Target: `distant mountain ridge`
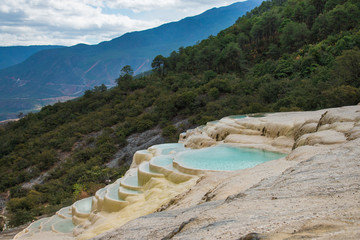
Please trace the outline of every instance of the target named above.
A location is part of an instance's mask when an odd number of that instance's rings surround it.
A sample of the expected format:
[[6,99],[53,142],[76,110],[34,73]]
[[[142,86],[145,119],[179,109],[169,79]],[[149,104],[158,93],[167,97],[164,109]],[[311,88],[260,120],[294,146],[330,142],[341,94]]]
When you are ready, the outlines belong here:
[[95,45],[89,45],[81,44],[70,47],[58,49],[53,49],[37,52],[25,61],[19,64],[0,71],[0,95],[4,98],[45,98],[65,96],[80,96],[85,90],[101,84],[113,85],[121,70],[124,65],[131,65],[135,71],[141,66],[138,72],[149,70],[152,59],[159,54],[167,55],[181,46],[188,46],[217,33],[221,30],[231,25],[241,16],[260,4],[263,0],[250,0],[245,2],[240,2],[224,7],[211,9],[199,15],[163,25],[159,27],[143,31],[128,33],[112,40]]
[[20,63],[24,61],[29,57],[37,52],[44,50],[63,47],[65,46],[49,45],[33,45],[31,46],[10,46],[0,47],[0,69],[3,69]]

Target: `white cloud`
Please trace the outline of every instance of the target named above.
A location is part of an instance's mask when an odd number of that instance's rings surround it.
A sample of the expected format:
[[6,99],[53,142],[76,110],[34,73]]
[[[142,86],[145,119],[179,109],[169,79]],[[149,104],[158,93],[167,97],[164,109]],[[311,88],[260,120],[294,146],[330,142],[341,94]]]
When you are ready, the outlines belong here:
[[157,1],[151,0],[108,0],[106,3],[107,6],[111,8],[130,9],[134,11],[147,11],[154,10],[160,8],[167,8],[176,6],[177,0],[155,0]]
[[178,20],[184,17],[198,14],[210,8],[227,5],[237,1],[235,0],[230,1],[184,0],[69,0],[2,0],[0,7],[0,46],[45,44],[50,44],[73,45],[81,42],[91,44],[110,39],[130,31],[142,30],[157,26],[165,22],[170,21]]
[[220,6],[224,6],[238,1],[233,0],[223,1],[196,0],[107,0],[106,5],[112,8],[123,8],[130,9],[134,11],[147,11],[156,10],[160,8],[167,9],[171,9],[177,11],[187,11],[191,9],[194,11],[198,11],[198,9],[207,9],[213,7]]

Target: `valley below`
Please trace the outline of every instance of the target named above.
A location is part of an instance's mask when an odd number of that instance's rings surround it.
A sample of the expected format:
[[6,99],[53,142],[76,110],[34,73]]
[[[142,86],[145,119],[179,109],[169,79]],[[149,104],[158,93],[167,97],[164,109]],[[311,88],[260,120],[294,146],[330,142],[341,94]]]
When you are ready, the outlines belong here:
[[43,106],[54,104],[54,103],[67,101],[76,98],[76,96],[59,96],[61,97],[41,98],[30,98],[0,99],[0,125],[2,121],[6,122],[6,120],[14,120],[22,117],[26,114],[32,112],[36,112],[40,111]]

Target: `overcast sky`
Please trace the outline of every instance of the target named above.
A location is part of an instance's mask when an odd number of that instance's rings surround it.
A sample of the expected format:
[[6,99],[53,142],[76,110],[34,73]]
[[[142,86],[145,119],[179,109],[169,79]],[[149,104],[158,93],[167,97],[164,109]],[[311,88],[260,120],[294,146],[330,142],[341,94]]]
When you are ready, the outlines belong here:
[[127,32],[142,30],[158,26],[166,22],[177,21],[185,17],[199,14],[213,7],[225,6],[242,0],[1,0],[0,7],[0,46],[29,45],[64,45],[68,46],[80,43],[94,44],[120,36]]

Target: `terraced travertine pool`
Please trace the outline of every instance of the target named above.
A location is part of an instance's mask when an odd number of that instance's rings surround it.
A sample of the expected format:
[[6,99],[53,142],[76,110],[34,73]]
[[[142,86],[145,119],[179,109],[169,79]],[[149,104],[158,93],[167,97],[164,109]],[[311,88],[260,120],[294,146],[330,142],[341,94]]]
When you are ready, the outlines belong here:
[[75,226],[72,221],[71,219],[67,219],[58,222],[53,225],[54,230],[61,233],[68,233],[72,232]]
[[245,115],[231,115],[233,116],[229,116],[229,118],[234,119],[242,119],[248,117]]
[[150,148],[160,150],[162,156],[163,155],[167,155],[167,154],[180,152],[186,150],[187,150],[184,146],[183,144],[179,143],[164,143],[166,144],[162,144],[154,145]]
[[161,166],[167,166],[173,163],[173,157],[168,155],[159,155],[161,156],[153,157],[150,161],[156,165]]
[[116,200],[121,200],[123,199],[119,199],[118,192],[119,184],[121,183],[115,183],[109,187],[108,190],[107,194],[108,196],[109,197]]
[[[130,196],[140,195],[147,191],[144,187],[147,182],[152,178],[167,178],[174,183],[170,186],[180,185],[188,181],[198,174],[195,170],[204,170],[231,171],[254,167],[261,163],[284,157],[285,154],[260,150],[256,149],[235,147],[225,144],[210,147],[196,150],[184,147],[181,143],[154,145],[148,150],[140,150],[141,153],[151,154],[151,158],[146,160],[138,166],[136,171],[119,179],[114,183],[103,188],[97,191],[95,198],[91,197],[80,200],[74,203],[72,208],[77,210],[70,212],[70,207],[61,209],[57,214],[50,218],[40,220],[29,227],[29,234],[35,234],[38,232],[47,232],[52,231],[58,233],[71,234],[76,225],[81,224],[89,219],[94,199],[97,209],[92,214],[100,212],[118,212],[130,203],[123,200]],[[20,238],[26,239],[28,233],[24,232]],[[186,183],[178,189],[183,189]],[[164,203],[160,201],[159,206]],[[144,214],[149,211],[145,209]],[[161,191],[155,191],[154,192],[161,193]],[[129,221],[133,217],[128,217]],[[189,186],[195,183],[193,181]]]
[[285,154],[260,150],[258,149],[233,147],[228,145],[218,145],[218,146],[189,151],[180,153],[176,155],[175,160],[177,163],[184,167],[194,169],[207,170],[230,171],[244,169],[253,167],[261,163],[281,158],[287,155]]
[[75,205],[78,211],[84,213],[89,213],[91,210],[92,197],[88,197],[90,198],[87,198],[80,200],[75,203]]

